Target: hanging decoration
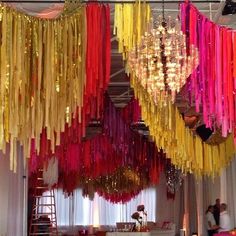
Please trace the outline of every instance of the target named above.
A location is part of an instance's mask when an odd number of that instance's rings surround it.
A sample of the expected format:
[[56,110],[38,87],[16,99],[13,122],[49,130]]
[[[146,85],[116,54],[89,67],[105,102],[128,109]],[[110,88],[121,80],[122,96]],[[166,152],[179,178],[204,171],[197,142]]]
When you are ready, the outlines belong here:
[[[132,129],[132,123],[140,117],[140,109],[136,101],[132,100],[122,111],[115,108],[110,99],[106,96],[104,108],[105,108],[102,124],[103,124],[103,133],[96,136],[91,139],[85,140],[70,138],[70,136],[61,138],[61,145],[56,148],[55,156],[58,156],[60,174],[59,177],[58,187],[63,188],[63,191],[69,194],[80,185],[81,187],[81,179],[95,181],[106,178],[106,176],[110,176],[119,169],[122,168],[122,176],[128,180],[135,183],[141,190],[145,186],[153,185],[158,183],[160,173],[163,169],[165,161],[165,155],[162,151],[158,151],[154,142],[150,140],[145,136]],[[93,196],[92,192],[98,192],[99,194],[112,201],[124,201],[136,195],[140,190],[137,189],[130,194],[126,193],[118,194],[114,192],[110,193],[101,190],[101,185],[99,189],[94,185],[89,185],[84,192],[91,197]],[[30,173],[35,172],[45,160],[50,159],[53,154],[49,152],[38,156],[32,155],[30,162]],[[66,131],[67,136],[74,134]],[[123,181],[119,185],[121,190]],[[72,127],[76,130],[76,126]]]
[[173,103],[175,100],[175,96],[180,90],[185,83],[191,72],[195,69],[198,64],[198,52],[193,46],[188,56],[185,37],[181,29],[180,23],[178,19],[174,20],[169,17],[165,20],[164,15],[159,17],[156,22],[150,23],[148,31],[144,33],[141,42],[138,46],[133,48],[129,54],[128,61],[129,68],[143,86],[154,99],[155,102],[160,99],[165,100],[165,97],[171,94]]
[[151,11],[150,9],[150,5],[142,2],[140,0],[133,4],[115,4],[114,25],[114,33],[117,37],[118,43],[118,51],[123,54],[123,59],[128,59],[128,54],[134,46],[141,42],[141,37],[147,29],[148,22],[150,21],[150,16]]
[[16,141],[23,145],[25,157],[36,156],[44,156],[45,160],[54,153],[61,143],[61,139],[81,139],[85,134],[85,127],[91,118],[100,118],[102,113],[102,98],[109,82],[110,70],[110,10],[108,5],[90,4],[86,7],[82,5],[70,15],[64,15],[54,20],[45,20],[32,17],[17,12],[2,4],[0,13],[1,19],[0,24],[2,29],[0,51],[1,58],[0,73],[1,78],[0,95],[0,149],[5,151],[6,143],[10,143],[10,169],[16,170]]
[[[106,106],[104,120],[103,134],[98,135],[91,139],[78,143],[74,142],[61,144],[61,150],[57,155],[59,159],[61,174],[61,186],[65,192],[70,193],[77,187],[80,179],[83,178],[95,180],[101,176],[109,176],[119,168],[128,167],[135,171],[137,177],[128,169],[123,169],[123,175],[130,179],[137,182],[140,179],[144,178],[148,186],[158,183],[160,173],[163,169],[163,166],[165,162],[165,156],[162,151],[158,151],[154,143],[146,137],[131,129],[130,124],[126,123],[123,119],[127,114],[133,114],[135,118],[140,116],[134,113],[138,113],[136,101],[131,101],[129,105],[122,111],[118,111],[107,96],[105,104]],[[115,193],[113,193],[111,198],[115,198]],[[109,194],[105,194],[107,199]],[[66,152],[62,150],[67,150]]]
[[81,7],[83,3],[82,2],[81,0],[65,0],[64,3],[63,13],[62,14],[66,15],[73,14],[76,10],[77,12],[77,9]]
[[99,195],[103,197],[107,200],[111,202],[116,203],[120,202],[124,203],[130,200],[140,193],[141,190],[148,186],[148,182],[146,177],[141,175],[137,171],[133,170],[129,167],[124,167],[116,169],[116,171],[109,175],[99,177],[95,179],[83,179],[79,181],[79,185],[84,189],[85,196],[91,195],[90,191],[96,191]]
[[[110,142],[115,146],[116,146],[116,150],[122,154],[124,161],[125,159],[124,165],[130,165],[134,168],[139,168],[141,171],[146,172],[149,177],[149,182],[155,184],[159,182],[159,175],[163,168],[163,162],[165,155],[162,150],[158,151],[156,147],[154,142],[147,137],[139,133],[131,128],[133,122],[136,122],[139,117],[140,119],[140,108],[138,105],[136,100],[131,100],[131,102],[121,111],[114,107],[113,103],[108,99],[106,99],[106,108],[104,114],[104,133],[110,138]],[[127,119],[123,119],[128,115],[126,114],[133,114],[129,117],[133,117],[133,121]]]
[[182,185],[183,179],[183,175],[180,169],[175,168],[175,166],[169,162],[166,162],[165,167],[165,174],[166,178],[167,192],[167,199],[175,199],[175,194],[178,189]]
[[[233,142],[232,136],[228,137],[225,142],[218,145],[213,146],[203,143],[198,136],[193,136],[192,131],[185,127],[185,124],[177,108],[172,103],[172,97],[169,95],[165,97],[165,102],[161,99],[157,100],[147,92],[147,89],[140,82],[133,72],[131,75],[131,82],[135,92],[135,95],[139,100],[141,106],[142,118],[147,126],[149,127],[150,134],[155,142],[158,148],[162,148],[173,164],[178,168],[185,172],[193,172],[197,177],[204,174],[214,176],[220,173],[220,170],[227,165],[235,154],[235,148]],[[125,38],[124,31],[122,35],[117,40]],[[119,28],[121,24],[117,23]],[[182,29],[184,33],[186,31]],[[120,19],[121,23],[122,19]]]
[[197,112],[202,108],[204,122],[208,128],[216,130],[217,128],[222,130],[222,136],[226,138],[229,133],[234,133],[236,139],[236,85],[235,81],[236,73],[236,32],[230,28],[220,26],[211,21],[199,12],[196,7],[189,3],[183,3],[181,6],[181,12],[182,30],[186,33],[189,44],[188,43],[188,48],[197,47],[199,51],[199,66],[192,74],[190,78],[189,88],[190,92],[194,94],[195,98],[195,104]]
[[193,136],[192,131],[186,127],[183,119],[176,106],[172,104],[171,97],[167,97],[165,105],[162,101],[155,103],[153,99],[143,86],[142,86],[134,75],[131,80],[135,93],[135,95],[139,100],[141,106],[142,116],[143,119],[148,126],[150,131],[150,135],[152,135],[158,148],[162,148],[168,157],[175,166],[185,172],[193,172],[196,176],[205,175],[210,175],[213,177],[220,174],[221,169],[229,164],[235,153],[235,148],[232,135],[228,137],[225,142],[217,145],[210,145],[203,142],[199,136]]
[[10,169],[16,170],[16,143],[18,140],[24,149],[24,155],[29,158],[30,154],[31,139],[34,139],[36,152],[39,153],[40,149],[40,136],[43,129],[46,129],[47,139],[51,141],[51,148],[54,152],[55,145],[59,145],[60,141],[60,133],[64,131],[66,123],[71,124],[72,117],[77,107],[81,110],[83,103],[83,99],[85,80],[85,49],[86,44],[85,23],[85,10],[83,6],[72,16],[68,16],[61,17],[55,20],[44,20],[32,17],[19,13],[8,7],[2,4],[0,10],[1,41],[0,48],[1,61],[0,70],[1,83],[0,90],[0,149],[5,151],[6,147],[6,143],[10,143]]
[[104,103],[103,100],[104,94],[110,81],[111,49],[110,26],[110,9],[109,5],[103,4],[91,3],[86,6],[87,24],[87,40],[86,63],[86,84],[84,94],[84,105],[82,113],[83,119],[85,122],[83,125],[83,135],[85,135],[85,128],[88,123],[92,119],[101,119],[103,115],[103,107]]

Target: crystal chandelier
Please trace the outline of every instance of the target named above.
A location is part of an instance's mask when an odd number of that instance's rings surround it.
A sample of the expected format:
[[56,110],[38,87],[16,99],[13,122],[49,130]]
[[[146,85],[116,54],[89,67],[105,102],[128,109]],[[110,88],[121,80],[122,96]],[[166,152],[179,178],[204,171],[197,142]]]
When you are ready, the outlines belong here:
[[198,52],[196,48],[191,47],[188,53],[186,43],[186,38],[181,29],[179,19],[173,20],[169,17],[166,21],[163,17],[159,17],[156,23],[151,22],[148,30],[142,38],[141,43],[129,53],[128,64],[130,69],[141,84],[153,97],[155,102],[159,98],[171,95],[173,103],[176,95],[185,83],[188,77],[198,64]]

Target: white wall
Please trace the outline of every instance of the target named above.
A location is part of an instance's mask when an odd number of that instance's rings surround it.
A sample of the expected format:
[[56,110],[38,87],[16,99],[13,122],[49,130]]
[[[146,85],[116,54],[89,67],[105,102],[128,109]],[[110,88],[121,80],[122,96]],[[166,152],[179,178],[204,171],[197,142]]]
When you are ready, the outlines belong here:
[[26,224],[24,216],[24,181],[23,177],[24,173],[23,160],[22,152],[21,148],[18,148],[18,158],[17,173],[13,173],[13,172],[9,170],[9,155],[4,155],[0,152],[0,236],[25,236],[27,232],[24,232]]
[[7,157],[3,157],[1,154],[0,159],[0,207],[1,211],[0,218],[0,235],[3,236],[7,235],[7,225],[8,217],[7,219],[8,213],[8,205],[9,187],[9,180],[8,176],[9,162]]

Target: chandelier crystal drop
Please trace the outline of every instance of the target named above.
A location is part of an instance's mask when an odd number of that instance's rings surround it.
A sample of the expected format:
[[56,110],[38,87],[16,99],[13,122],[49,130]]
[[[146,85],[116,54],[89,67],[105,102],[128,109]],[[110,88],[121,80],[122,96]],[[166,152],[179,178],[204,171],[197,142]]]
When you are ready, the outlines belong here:
[[176,94],[180,91],[181,87],[185,84],[186,80],[194,69],[198,66],[198,52],[196,48],[192,47],[187,52],[186,41],[186,37],[181,30],[179,19],[173,20],[169,16],[167,20],[163,20],[160,16],[155,24],[151,22],[148,30],[144,35],[140,44],[132,50],[129,54],[128,62],[129,68],[134,74],[141,84],[153,97],[155,102],[161,97],[171,95],[172,100],[174,103]]

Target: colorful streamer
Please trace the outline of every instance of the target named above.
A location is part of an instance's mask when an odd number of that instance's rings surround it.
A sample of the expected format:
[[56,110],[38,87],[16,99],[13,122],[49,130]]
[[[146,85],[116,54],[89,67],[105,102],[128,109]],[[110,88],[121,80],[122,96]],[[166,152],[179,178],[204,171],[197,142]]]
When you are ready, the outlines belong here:
[[[229,136],[225,142],[218,145],[212,146],[202,142],[200,137],[193,135],[191,130],[185,127],[185,124],[177,108],[171,104],[171,98],[168,96],[164,97],[160,96],[156,100],[148,94],[146,89],[131,72],[131,80],[135,93],[135,95],[139,100],[141,106],[142,118],[148,127],[157,147],[163,149],[167,156],[176,167],[181,169],[185,172],[192,172],[197,176],[204,175],[202,174],[214,176],[220,173],[221,169],[227,165],[235,153],[235,148],[232,136]],[[188,33],[187,29],[190,27],[192,31],[191,37],[187,38],[192,42],[195,42],[197,33],[189,24],[195,22],[199,22],[197,18],[192,15],[188,16],[184,10],[182,15],[188,20],[191,16],[191,21],[182,25],[182,29],[187,35]],[[120,32],[118,39],[122,41],[129,36],[131,32],[126,33],[126,32],[122,30],[122,22],[125,20],[121,17],[120,19],[116,18],[117,22],[117,32]],[[132,22],[127,22],[127,28],[132,28]],[[210,64],[205,61],[202,66],[206,67]],[[213,99],[212,91],[208,90],[211,95],[211,99]],[[197,84],[198,80],[193,80],[193,84]],[[199,98],[196,96],[196,103],[199,103]],[[204,78],[205,80],[207,75],[204,70]],[[206,104],[204,110],[208,109]],[[128,13],[131,17],[133,13]],[[211,34],[212,40],[215,39]],[[190,47],[188,52],[192,51]],[[145,21],[145,17],[141,20]],[[203,30],[202,35],[205,33]],[[199,38],[203,39],[200,35]],[[137,27],[141,27],[139,24]],[[204,45],[203,41],[201,43]],[[134,30],[133,33],[135,35]]]
[[201,104],[202,106],[204,123],[209,127],[213,129],[218,128],[222,129],[222,136],[226,138],[229,133],[234,133],[235,138],[236,136],[235,129],[236,125],[236,82],[235,84],[236,51],[235,43],[236,33],[230,28],[220,26],[209,20],[196,9],[192,4],[185,3],[181,5],[181,11],[182,29],[188,34],[189,42],[189,47],[196,46],[199,51],[199,66],[195,72],[191,76],[191,92],[195,95],[196,109],[199,112]]
[[139,1],[134,4],[115,4],[114,27],[114,32],[117,36],[118,44],[118,51],[123,54],[123,59],[128,59],[128,52],[141,41],[141,37],[147,29],[148,22],[150,21],[151,13],[150,5]]
[[45,128],[47,135],[47,139],[51,141],[51,148],[53,152],[55,147],[60,143],[59,134],[64,131],[65,123],[71,123],[73,113],[77,107],[81,110],[83,103],[83,97],[85,81],[85,59],[86,33],[85,10],[83,6],[75,13],[71,16],[67,16],[61,17],[55,20],[44,20],[28,16],[17,12],[1,4],[0,13],[1,41],[0,46],[1,61],[0,66],[0,148],[4,152],[6,148],[6,143],[10,143],[10,169],[16,171],[16,161],[17,159],[15,149],[17,140],[23,145],[25,157],[30,157],[31,138],[35,140],[35,149],[39,154],[40,138],[41,133]]
[[[107,198],[110,196],[110,201],[121,201],[127,199],[128,193],[118,194],[105,192],[104,187],[101,183],[101,179],[108,177],[121,168],[125,168],[134,171],[138,178],[143,180],[139,185],[135,184],[136,188],[129,196],[133,196],[134,192],[137,193],[146,186],[157,184],[159,180],[159,176],[165,162],[165,155],[162,151],[158,151],[154,142],[150,140],[145,136],[132,129],[132,124],[138,120],[140,116],[140,108],[135,100],[131,101],[129,105],[122,110],[115,108],[110,99],[106,96],[104,114],[102,122],[103,126],[103,133],[96,136],[88,140],[76,139],[74,135],[61,138],[61,145],[57,147],[55,155],[59,161],[59,181],[58,186],[68,193],[72,193],[75,188],[80,187],[87,188],[85,183],[89,181],[95,191]],[[41,165],[54,156],[52,153],[40,153],[39,157],[33,154],[30,160],[30,173],[35,172]],[[120,190],[125,183],[120,182]],[[67,135],[71,133],[66,131]],[[116,180],[119,181],[119,175]],[[44,141],[46,139],[42,137]]]
[[235,153],[235,148],[232,135],[227,138],[225,142],[217,145],[210,145],[203,142],[199,136],[193,136],[192,131],[186,127],[183,119],[176,106],[171,103],[171,97],[166,97],[164,101],[160,99],[158,103],[155,103],[153,99],[142,85],[138,81],[134,76],[132,79],[132,86],[134,87],[135,95],[139,100],[140,106],[141,104],[142,117],[148,127],[149,127],[150,133],[153,137],[158,148],[162,148],[166,155],[177,168],[182,169],[183,172],[193,172],[196,176],[209,175],[213,177],[220,174],[221,169],[229,164]]

